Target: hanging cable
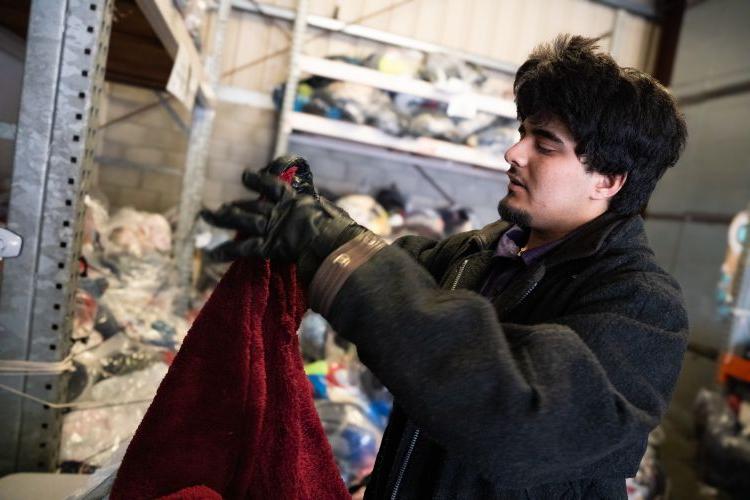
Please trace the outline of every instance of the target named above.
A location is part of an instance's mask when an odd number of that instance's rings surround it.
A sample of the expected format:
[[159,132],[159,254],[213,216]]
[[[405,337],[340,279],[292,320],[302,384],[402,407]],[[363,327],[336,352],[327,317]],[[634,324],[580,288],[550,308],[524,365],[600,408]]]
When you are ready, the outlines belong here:
[[75,409],[82,410],[95,409],[151,402],[152,398],[118,402],[102,402],[92,401],[65,403],[56,403],[45,400],[3,384],[0,384],[0,388],[8,392],[43,405],[46,407],[54,409]]
[[21,360],[0,360],[0,375],[53,375],[75,370],[73,363],[73,355],[70,355],[61,361],[55,362],[45,362]]

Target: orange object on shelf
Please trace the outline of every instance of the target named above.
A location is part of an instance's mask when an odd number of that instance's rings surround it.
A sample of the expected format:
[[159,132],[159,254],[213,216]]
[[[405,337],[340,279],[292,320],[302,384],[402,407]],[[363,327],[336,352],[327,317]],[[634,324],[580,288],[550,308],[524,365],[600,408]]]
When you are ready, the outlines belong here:
[[725,384],[729,378],[733,378],[750,383],[750,360],[744,359],[743,357],[729,353],[725,353],[719,366],[718,375],[718,380],[721,384]]

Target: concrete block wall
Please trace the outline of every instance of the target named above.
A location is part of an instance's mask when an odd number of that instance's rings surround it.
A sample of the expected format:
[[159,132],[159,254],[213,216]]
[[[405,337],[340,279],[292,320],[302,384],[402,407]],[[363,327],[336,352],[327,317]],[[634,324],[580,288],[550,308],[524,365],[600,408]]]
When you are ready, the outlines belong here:
[[[131,206],[138,209],[156,212],[164,212],[179,203],[188,137],[187,132],[176,120],[175,115],[185,125],[190,125],[190,113],[173,100],[169,105],[171,111],[159,105],[100,129],[97,151],[95,158],[97,166],[96,185],[99,191],[105,195],[112,208]],[[158,101],[158,94],[151,90],[108,82],[105,96],[103,124],[150,104]]]
[[206,206],[213,208],[224,202],[249,196],[240,181],[242,171],[246,169],[259,169],[268,163],[271,157],[277,117],[276,111],[219,102],[210,146],[203,201]]

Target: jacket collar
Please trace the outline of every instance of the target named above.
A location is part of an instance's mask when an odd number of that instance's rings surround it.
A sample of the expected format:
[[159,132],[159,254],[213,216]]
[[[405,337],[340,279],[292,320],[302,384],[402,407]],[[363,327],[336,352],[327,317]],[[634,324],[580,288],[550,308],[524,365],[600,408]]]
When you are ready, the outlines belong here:
[[[642,228],[642,221],[640,216],[628,216],[607,212],[580,227],[568,238],[544,257],[545,265],[548,267],[572,260],[576,260],[588,257],[597,253],[611,241],[615,235],[621,233],[618,229],[636,225]],[[473,235],[470,241],[479,250],[485,250],[494,248],[502,234],[513,225],[505,221],[499,220],[486,226]]]

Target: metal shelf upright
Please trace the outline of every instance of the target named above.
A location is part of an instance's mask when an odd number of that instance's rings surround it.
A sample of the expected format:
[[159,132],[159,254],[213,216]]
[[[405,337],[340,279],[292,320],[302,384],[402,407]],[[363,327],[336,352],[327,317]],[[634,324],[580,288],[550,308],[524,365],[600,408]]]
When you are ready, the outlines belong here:
[[[114,0],[34,0],[31,5],[20,110],[16,133],[14,165],[9,212],[9,229],[24,236],[23,251],[19,257],[7,263],[3,271],[0,305],[0,359],[59,361],[66,357],[70,344],[85,193],[90,177]],[[0,474],[18,470],[53,470],[56,466],[61,427],[61,410],[26,399],[6,391],[0,391]],[[65,378],[53,375],[2,377],[5,385],[39,399],[53,402],[65,400]]]

